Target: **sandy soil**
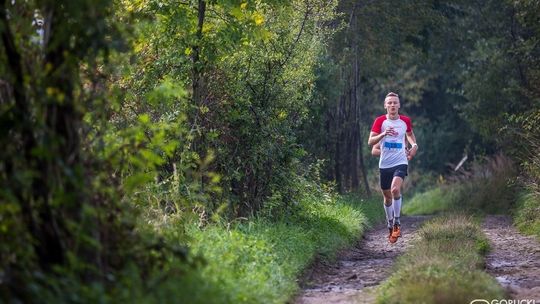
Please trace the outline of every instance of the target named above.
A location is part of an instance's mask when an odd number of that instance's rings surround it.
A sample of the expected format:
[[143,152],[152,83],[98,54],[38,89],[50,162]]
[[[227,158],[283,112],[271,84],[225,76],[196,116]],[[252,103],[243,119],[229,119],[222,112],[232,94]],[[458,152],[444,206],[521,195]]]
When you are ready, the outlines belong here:
[[487,216],[482,227],[490,242],[492,249],[486,258],[486,271],[495,277],[502,286],[505,287],[512,299],[520,300],[523,299],[536,300],[536,303],[540,303],[540,243],[533,237],[521,235],[512,225],[511,217],[506,216]]
[[388,233],[386,226],[380,225],[367,232],[355,247],[340,254],[336,262],[331,264],[319,262],[314,265],[304,279],[302,292],[296,298],[294,303],[300,304],[347,303],[373,303],[375,299],[375,288],[391,274],[393,261],[407,249],[411,242],[416,236],[417,229],[429,216],[409,216],[402,218],[402,237],[394,244],[389,244],[387,237]]

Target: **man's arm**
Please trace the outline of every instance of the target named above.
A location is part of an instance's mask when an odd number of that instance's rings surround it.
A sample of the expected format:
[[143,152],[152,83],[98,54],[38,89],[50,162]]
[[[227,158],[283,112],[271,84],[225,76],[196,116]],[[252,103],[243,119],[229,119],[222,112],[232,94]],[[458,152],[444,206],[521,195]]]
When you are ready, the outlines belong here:
[[381,154],[381,152],[380,143],[376,143],[378,144],[375,144],[372,148],[371,152],[372,156],[380,156]]
[[411,131],[406,133],[406,138],[410,145],[411,143],[411,147],[408,151],[407,156],[408,160],[412,159],[415,156],[418,149],[418,146],[416,142],[416,138],[412,130]]
[[387,128],[384,132],[380,133],[375,132],[371,131],[370,134],[368,141],[368,145],[372,146],[373,145],[377,144],[387,135],[395,135],[396,131],[393,128],[389,127],[391,128]]

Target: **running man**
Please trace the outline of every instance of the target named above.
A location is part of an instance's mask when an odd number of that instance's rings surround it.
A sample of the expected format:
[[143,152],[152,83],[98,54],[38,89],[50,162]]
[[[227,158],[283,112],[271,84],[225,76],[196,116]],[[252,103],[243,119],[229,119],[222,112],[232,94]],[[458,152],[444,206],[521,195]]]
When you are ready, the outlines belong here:
[[[400,222],[400,215],[402,202],[401,187],[405,177],[408,175],[408,161],[414,157],[418,149],[410,118],[403,115],[399,115],[400,102],[398,94],[391,92],[386,95],[384,104],[387,114],[377,117],[374,122],[369,137],[368,144],[374,146],[372,150],[372,155],[376,155],[380,154],[379,164],[380,172],[380,184],[384,200],[384,205],[389,231],[389,243],[395,243],[401,235]],[[407,144],[405,137],[412,148],[407,148]]]

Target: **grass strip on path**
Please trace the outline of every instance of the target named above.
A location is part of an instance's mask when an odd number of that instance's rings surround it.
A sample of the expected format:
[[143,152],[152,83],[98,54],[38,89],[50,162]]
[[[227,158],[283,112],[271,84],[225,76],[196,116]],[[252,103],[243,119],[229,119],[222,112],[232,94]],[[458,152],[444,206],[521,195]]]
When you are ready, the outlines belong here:
[[478,225],[469,217],[458,215],[449,215],[429,221],[421,228],[418,239],[405,254],[398,259],[394,272],[388,280],[380,288],[376,303],[469,303],[474,299],[484,299],[489,300],[503,298],[504,292],[496,280],[483,271],[484,256],[490,246]]

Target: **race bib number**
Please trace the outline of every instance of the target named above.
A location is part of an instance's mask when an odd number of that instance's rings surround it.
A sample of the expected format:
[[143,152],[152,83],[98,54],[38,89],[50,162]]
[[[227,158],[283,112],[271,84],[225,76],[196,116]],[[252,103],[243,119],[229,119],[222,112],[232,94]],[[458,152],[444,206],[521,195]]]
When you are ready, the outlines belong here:
[[384,148],[389,149],[402,149],[403,145],[402,143],[390,142],[385,142],[384,144]]

